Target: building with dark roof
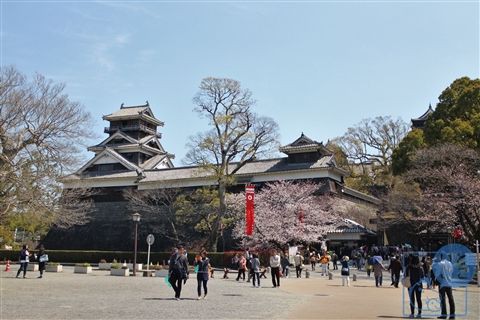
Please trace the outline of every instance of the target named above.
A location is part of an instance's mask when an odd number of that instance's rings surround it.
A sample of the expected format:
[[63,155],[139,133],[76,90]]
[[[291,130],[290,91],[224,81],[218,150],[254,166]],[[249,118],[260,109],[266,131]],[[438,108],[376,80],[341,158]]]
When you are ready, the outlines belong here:
[[[87,149],[94,153],[94,157],[78,170],[70,175],[63,178],[64,188],[91,188],[96,192],[93,197],[95,209],[88,224],[74,227],[67,231],[55,230],[49,233],[44,241],[49,249],[86,249],[109,250],[129,250],[131,246],[131,213],[128,208],[128,203],[123,194],[124,190],[152,190],[166,188],[196,188],[216,185],[216,180],[209,170],[196,166],[174,167],[171,160],[175,156],[164,150],[160,142],[161,136],[156,129],[164,124],[154,116],[147,101],[146,105],[126,107],[122,104],[121,109],[102,118],[111,124],[103,130],[110,136],[98,144]],[[321,192],[331,194],[356,204],[375,206],[379,203],[378,199],[344,186],[344,178],[347,172],[337,166],[334,155],[322,143],[311,139],[302,133],[299,138],[278,149],[287,156],[278,158],[250,161],[235,173],[235,185],[231,187],[231,191],[241,190],[246,183],[254,184],[259,187],[268,182],[283,180],[312,180],[322,184]],[[141,238],[155,229],[155,217],[144,217],[140,227]],[[235,163],[231,163],[231,170],[235,169]]]
[[423,129],[425,126],[426,122],[428,118],[434,111],[430,103],[429,106],[426,112],[419,117],[417,118],[412,118],[411,121],[412,125],[411,126],[412,129]]

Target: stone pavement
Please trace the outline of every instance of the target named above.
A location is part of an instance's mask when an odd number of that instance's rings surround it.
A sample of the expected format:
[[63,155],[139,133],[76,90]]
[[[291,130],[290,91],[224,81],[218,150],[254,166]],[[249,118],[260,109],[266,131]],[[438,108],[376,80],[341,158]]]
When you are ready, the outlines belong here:
[[[353,286],[349,288],[341,286],[341,280],[338,275],[331,281],[320,277],[318,273],[313,273],[310,279],[281,279],[281,288],[273,289],[271,285],[271,279],[262,279],[262,289],[252,288],[248,283],[236,282],[233,278],[226,280],[217,278],[209,280],[209,294],[206,300],[196,301],[196,279],[192,277],[183,289],[181,302],[173,300],[173,290],[166,285],[163,278],[123,277],[113,277],[106,271],[95,271],[91,274],[73,274],[73,267],[64,267],[64,273],[46,273],[45,279],[36,279],[38,272],[29,272],[26,279],[15,279],[17,266],[13,266],[11,273],[0,272],[0,319],[181,319],[361,319],[402,318],[402,290],[389,287],[375,288],[373,279],[367,279],[362,272],[358,282],[352,282]],[[469,309],[468,319],[479,319],[479,289],[471,285],[468,299]],[[385,285],[388,285],[389,276],[386,276]],[[460,300],[457,308],[461,306]]]

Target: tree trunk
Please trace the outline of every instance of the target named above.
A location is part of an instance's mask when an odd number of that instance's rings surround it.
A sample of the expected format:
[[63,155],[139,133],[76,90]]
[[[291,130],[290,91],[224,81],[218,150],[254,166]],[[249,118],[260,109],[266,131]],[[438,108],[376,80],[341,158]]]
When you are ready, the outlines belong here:
[[225,198],[226,196],[226,183],[223,179],[219,179],[218,183],[219,183],[218,193],[219,199],[219,209],[217,218],[215,222],[212,227],[212,231],[210,237],[210,242],[211,252],[217,252],[218,248],[219,232],[220,234],[222,219],[226,212],[226,202]]

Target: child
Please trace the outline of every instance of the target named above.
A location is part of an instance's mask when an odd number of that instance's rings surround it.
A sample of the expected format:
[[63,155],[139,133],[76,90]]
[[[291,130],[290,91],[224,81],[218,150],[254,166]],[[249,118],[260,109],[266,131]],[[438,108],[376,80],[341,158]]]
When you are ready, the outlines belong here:
[[[260,261],[257,254],[253,254],[253,256],[251,260],[251,267],[252,279],[253,287],[260,287]],[[258,281],[257,286],[255,286],[256,279]]]
[[341,264],[342,268],[341,269],[342,282],[342,286],[345,286],[345,281],[346,283],[349,288],[350,284],[349,271],[349,266],[348,264],[349,258],[348,256],[344,256],[342,259]]

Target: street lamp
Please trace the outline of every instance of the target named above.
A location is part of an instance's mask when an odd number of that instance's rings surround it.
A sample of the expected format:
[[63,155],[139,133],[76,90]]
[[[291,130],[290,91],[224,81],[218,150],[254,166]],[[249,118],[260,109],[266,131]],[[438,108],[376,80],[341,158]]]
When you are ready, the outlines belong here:
[[134,245],[134,252],[133,271],[133,276],[136,276],[137,256],[137,240],[138,228],[138,224],[140,220],[140,216],[141,217],[139,213],[134,213],[132,216],[133,221],[135,225]]

